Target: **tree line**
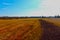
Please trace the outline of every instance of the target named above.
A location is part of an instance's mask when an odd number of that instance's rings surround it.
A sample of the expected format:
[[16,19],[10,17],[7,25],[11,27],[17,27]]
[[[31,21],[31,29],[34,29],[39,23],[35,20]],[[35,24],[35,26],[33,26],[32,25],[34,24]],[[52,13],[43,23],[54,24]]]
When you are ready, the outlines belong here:
[[6,16],[0,17],[0,19],[14,19],[25,18],[60,18],[59,14],[58,16],[33,16],[27,17],[29,16],[19,17],[12,17]]

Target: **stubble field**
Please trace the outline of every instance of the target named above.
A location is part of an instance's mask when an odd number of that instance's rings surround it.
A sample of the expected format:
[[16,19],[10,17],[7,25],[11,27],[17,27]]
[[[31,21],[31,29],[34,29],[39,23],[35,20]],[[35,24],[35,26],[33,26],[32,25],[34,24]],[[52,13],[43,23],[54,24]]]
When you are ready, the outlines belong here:
[[[28,18],[26,19],[3,19],[5,20],[1,19],[0,20],[0,40],[60,40],[60,20],[59,22],[60,19],[58,18],[59,19],[51,18],[52,19],[46,18],[41,19],[43,18]],[[52,21],[51,22],[51,20],[52,20]],[[57,34],[58,34],[58,35],[57,36]]]

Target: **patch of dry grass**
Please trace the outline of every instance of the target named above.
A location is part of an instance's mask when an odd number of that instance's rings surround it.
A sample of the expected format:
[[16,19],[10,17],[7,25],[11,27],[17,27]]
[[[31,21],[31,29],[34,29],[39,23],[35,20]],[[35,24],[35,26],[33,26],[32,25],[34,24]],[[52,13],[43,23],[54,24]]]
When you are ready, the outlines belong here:
[[60,18],[43,18],[43,20],[50,22],[59,27],[60,27]]
[[7,20],[0,20],[0,40],[39,40],[40,35],[41,37],[42,32],[40,27],[41,27],[40,23],[39,23],[38,19],[33,18],[35,19],[29,18],[31,19],[19,19]]

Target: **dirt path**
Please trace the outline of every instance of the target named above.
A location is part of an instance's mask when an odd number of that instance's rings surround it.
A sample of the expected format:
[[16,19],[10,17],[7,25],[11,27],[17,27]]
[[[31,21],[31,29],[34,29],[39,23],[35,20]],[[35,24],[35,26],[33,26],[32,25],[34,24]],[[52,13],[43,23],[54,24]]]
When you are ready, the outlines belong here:
[[48,22],[44,20],[40,20],[42,26],[43,34],[41,40],[60,40],[60,27],[57,26],[52,23]]

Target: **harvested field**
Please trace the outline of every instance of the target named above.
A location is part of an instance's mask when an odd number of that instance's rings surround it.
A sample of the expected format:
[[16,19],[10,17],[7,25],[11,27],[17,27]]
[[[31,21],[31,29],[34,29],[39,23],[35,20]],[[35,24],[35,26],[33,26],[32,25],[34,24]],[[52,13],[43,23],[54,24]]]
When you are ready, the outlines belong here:
[[44,18],[43,20],[53,23],[55,25],[59,26],[60,28],[60,18]]
[[[59,20],[55,21],[56,23],[49,21],[49,20],[52,20],[47,18],[47,19],[40,19],[40,18],[27,18],[27,19],[11,19],[11,20],[10,19],[7,20],[7,19],[5,19],[4,20],[2,19],[0,20],[0,40],[60,40],[60,25],[55,25],[57,23],[59,24],[60,21],[59,22],[57,22]],[[53,20],[53,19],[52,19]]]

